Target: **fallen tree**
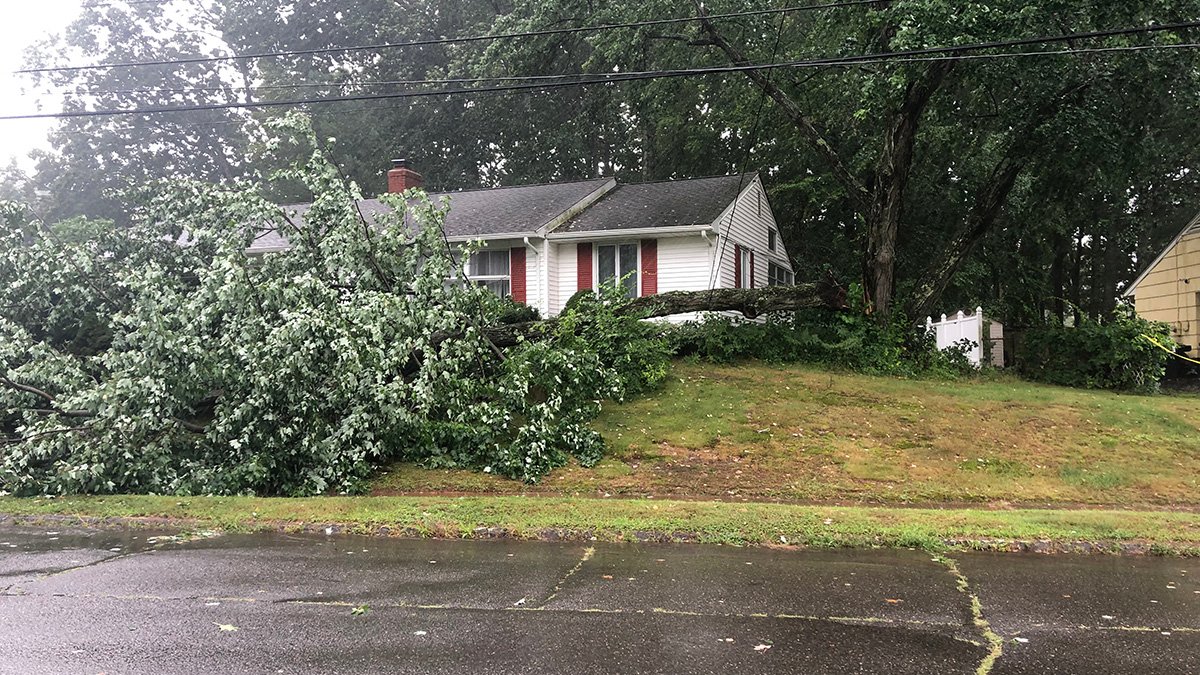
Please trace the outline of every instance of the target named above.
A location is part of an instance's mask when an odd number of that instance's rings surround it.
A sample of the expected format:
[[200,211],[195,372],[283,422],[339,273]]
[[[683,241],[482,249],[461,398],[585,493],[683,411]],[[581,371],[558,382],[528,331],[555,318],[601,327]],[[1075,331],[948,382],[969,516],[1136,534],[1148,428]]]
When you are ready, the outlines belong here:
[[[423,198],[390,196],[392,209],[368,222],[356,206],[361,196],[319,152],[306,163],[280,170],[278,178],[307,186],[314,198],[304,218],[291,218],[265,196],[260,186],[237,183],[211,185],[174,181],[147,189],[128,228],[101,222],[34,223],[0,203],[0,367],[0,491],[15,494],[125,493],[306,495],[359,490],[376,465],[400,459],[440,468],[461,467],[532,481],[573,459],[586,467],[600,460],[606,444],[590,424],[604,400],[621,400],[659,384],[666,376],[671,347],[658,326],[640,319],[677,313],[735,311],[749,317],[810,307],[841,307],[845,294],[832,282],[753,290],[720,289],[626,300],[617,286],[604,284],[598,295],[580,292],[554,320],[505,324],[505,305],[484,286],[446,281],[461,276],[460,260],[475,252],[471,243],[456,255],[442,233],[443,209]],[[285,232],[291,248],[258,259],[246,255],[247,223],[264,223]],[[315,147],[310,128],[296,120],[298,137]]]
[[[617,315],[653,318],[681,314],[713,312],[738,312],[750,320],[772,313],[818,308],[837,310],[846,309],[846,291],[831,277],[821,282],[802,283],[792,286],[775,286],[758,289],[714,289],[699,291],[675,291],[635,298],[614,310]],[[502,348],[512,347],[524,341],[537,340],[553,332],[557,318],[484,327],[483,334],[496,346]]]

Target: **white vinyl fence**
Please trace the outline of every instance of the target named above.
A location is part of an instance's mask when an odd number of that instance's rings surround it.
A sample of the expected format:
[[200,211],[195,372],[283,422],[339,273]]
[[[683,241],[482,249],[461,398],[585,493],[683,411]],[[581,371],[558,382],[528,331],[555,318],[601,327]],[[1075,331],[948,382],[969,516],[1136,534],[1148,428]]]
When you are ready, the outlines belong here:
[[972,341],[975,345],[966,353],[970,362],[978,367],[985,362],[996,367],[1004,367],[1003,340],[1003,328],[1001,324],[985,318],[981,307],[977,307],[973,314],[965,314],[961,310],[955,315],[948,318],[944,313],[939,322],[930,317],[926,320],[926,331],[935,333],[937,349],[944,350],[965,339]]

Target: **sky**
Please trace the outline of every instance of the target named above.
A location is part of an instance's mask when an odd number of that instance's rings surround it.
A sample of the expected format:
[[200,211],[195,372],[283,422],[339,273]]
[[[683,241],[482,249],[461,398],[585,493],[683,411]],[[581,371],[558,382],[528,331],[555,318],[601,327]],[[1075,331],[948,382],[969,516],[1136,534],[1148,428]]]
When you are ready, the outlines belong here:
[[[36,112],[35,103],[29,95],[21,93],[22,86],[28,84],[28,79],[11,73],[22,67],[25,48],[49,34],[61,32],[78,14],[85,0],[38,0],[34,2],[9,0],[5,5],[3,19],[0,23],[0,115]],[[52,120],[9,121],[0,119],[0,165],[7,165],[10,157],[16,157],[22,167],[28,169],[33,166],[26,156],[33,149],[46,146],[46,135],[53,125]]]

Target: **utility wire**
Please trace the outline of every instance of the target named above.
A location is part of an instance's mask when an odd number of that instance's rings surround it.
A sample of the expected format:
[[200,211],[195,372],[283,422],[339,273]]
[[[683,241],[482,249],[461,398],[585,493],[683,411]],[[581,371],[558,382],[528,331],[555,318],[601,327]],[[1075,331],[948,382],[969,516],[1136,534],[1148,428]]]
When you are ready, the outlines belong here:
[[[318,82],[254,85],[249,88],[231,83],[219,86],[171,87],[148,87],[132,89],[95,89],[72,92],[82,96],[94,96],[124,94],[158,94],[162,93],[179,94],[213,92],[243,92],[248,89],[255,92],[313,88],[334,88],[461,84],[479,82],[505,82],[546,81],[605,74],[571,73],[555,75],[489,76],[427,79],[366,81]],[[1164,50],[1165,51],[1200,48],[1200,42],[1179,43],[1032,51],[991,54],[967,54],[956,56],[897,58],[888,61],[900,63],[944,61],[952,59],[967,60],[981,60],[1049,56],[1060,56]],[[852,62],[831,62],[825,65],[836,67],[876,63],[881,61],[856,61]]]
[[[874,54],[774,63],[720,66],[592,75],[566,81],[516,84],[492,87],[462,87],[388,93],[362,94],[312,99],[295,99],[118,109],[0,116],[0,120],[94,117],[99,116],[134,115],[211,110],[277,107],[289,107],[312,104],[352,101],[384,100],[455,95],[540,90],[618,82],[785,68],[813,68],[890,62],[894,61],[907,62],[924,55],[945,56],[949,58],[965,58],[959,53],[1015,46],[1198,28],[1200,21],[1131,28],[1112,29],[1071,34],[961,45],[944,46]],[[1003,58],[999,55],[982,55],[975,58]]]
[[[541,37],[555,35],[586,33],[693,22],[699,20],[700,16],[690,16],[580,27],[554,28],[531,31],[476,35],[448,38],[438,38],[367,45],[272,51],[238,55],[197,57],[143,61],[22,69],[13,72],[19,74],[78,71],[146,66],[177,65],[245,60],[273,57],[298,56],[351,52],[465,43],[505,39]],[[708,15],[708,19],[724,19],[878,4],[881,0],[842,0],[822,4],[716,14]]]
[[[943,61],[953,59],[973,60],[1037,56],[1074,55],[1096,53],[1142,51],[1152,49],[1167,49],[1200,48],[1200,43],[1179,43],[1168,45],[1151,45],[1088,49],[1041,51],[987,55],[964,55],[960,57],[946,56],[898,59],[893,61],[906,63]],[[235,119],[218,119],[203,121],[165,121],[155,131],[159,133],[177,131],[183,133],[187,128],[225,126],[234,124],[243,125],[253,122],[253,118],[237,118]],[[396,106],[388,103],[353,106],[343,106],[309,111],[313,115],[337,115],[378,110],[394,110]],[[145,125],[139,124],[117,127],[118,130],[145,130]],[[837,67],[842,64],[832,64]]]

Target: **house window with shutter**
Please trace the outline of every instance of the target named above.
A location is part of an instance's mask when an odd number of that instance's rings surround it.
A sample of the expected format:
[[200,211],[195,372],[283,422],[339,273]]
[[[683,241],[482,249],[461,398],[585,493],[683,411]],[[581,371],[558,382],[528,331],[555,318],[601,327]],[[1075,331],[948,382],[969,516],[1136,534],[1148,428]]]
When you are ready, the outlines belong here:
[[794,285],[794,273],[786,268],[773,262],[769,262],[768,267],[768,286],[789,286]]
[[777,247],[777,231],[772,228],[768,230],[768,250],[772,252],[776,251]]
[[619,285],[623,288],[625,296],[630,298],[638,297],[640,282],[638,251],[638,243],[603,244],[596,246],[596,271],[597,287],[604,284]]
[[510,254],[509,248],[500,250],[483,250],[472,255],[468,263],[467,274],[472,282],[486,287],[499,297],[507,297],[511,295]]
[[739,277],[737,287],[746,289],[753,288],[754,277],[753,274],[753,250],[739,247],[737,252],[739,257],[738,272]]

